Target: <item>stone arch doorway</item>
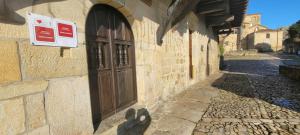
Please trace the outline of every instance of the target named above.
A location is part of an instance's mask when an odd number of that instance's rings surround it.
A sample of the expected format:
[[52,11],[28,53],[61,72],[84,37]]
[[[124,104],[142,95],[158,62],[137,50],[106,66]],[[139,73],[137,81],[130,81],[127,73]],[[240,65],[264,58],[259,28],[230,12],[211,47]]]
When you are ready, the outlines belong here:
[[124,16],[118,11],[112,7],[100,4],[92,7],[88,15],[86,23],[86,45],[88,63],[89,79],[93,121],[95,126],[99,124],[104,119],[132,105],[137,102],[135,58],[134,40],[132,31],[130,25]]

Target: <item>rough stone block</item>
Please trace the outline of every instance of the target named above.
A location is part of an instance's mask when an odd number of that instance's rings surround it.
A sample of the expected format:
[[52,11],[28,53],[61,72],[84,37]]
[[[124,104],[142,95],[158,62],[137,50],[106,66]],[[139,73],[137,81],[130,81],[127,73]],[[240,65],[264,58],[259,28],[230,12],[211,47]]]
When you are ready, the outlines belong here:
[[106,4],[112,1],[113,0],[98,0],[97,2],[101,3]]
[[0,83],[7,83],[20,80],[21,78],[20,70],[19,59],[17,48],[17,43],[14,41],[10,41],[6,40],[2,41],[1,39],[0,44]]
[[26,102],[27,120],[27,126],[29,129],[30,130],[40,127],[42,127],[46,122],[45,112],[44,103],[44,96],[41,92],[41,94],[31,95],[26,97]]
[[78,43],[81,44],[85,44],[86,43],[85,38],[85,33],[78,32],[78,36],[77,34],[78,39]]
[[81,135],[91,134],[93,133],[93,129],[91,111],[89,88],[88,77],[84,76],[85,77],[81,77],[63,78],[50,80],[48,90],[45,97],[45,101],[48,119],[50,127],[50,133],[53,135],[59,135],[63,134],[78,135],[83,134]]
[[[158,126],[160,131],[164,131],[168,132],[173,135],[185,135],[192,134],[194,127],[195,129],[196,124],[191,122],[187,120],[185,120],[171,116],[167,115],[159,121],[157,126],[157,128]],[[145,134],[149,134],[147,132],[147,130]]]
[[34,130],[26,134],[29,135],[49,135],[50,134],[49,131],[49,126],[48,125],[43,127],[42,127]]
[[51,12],[49,4],[50,4],[49,0],[37,0],[39,1],[34,1],[33,3],[34,5],[32,7],[32,12],[38,14],[47,16],[54,17],[52,13]]
[[[81,30],[81,31],[85,29],[85,25],[86,17],[83,13],[85,10],[85,5],[84,1],[80,0],[66,0],[64,1],[49,3],[51,12],[56,18],[62,18],[65,20],[67,20],[75,22],[77,26],[77,28]],[[69,12],[64,12],[67,11]],[[74,8],[75,7],[77,8]]]
[[23,41],[25,42],[20,43],[20,53],[22,61],[23,77],[23,79],[33,79],[63,77],[70,76],[83,75],[87,74],[87,66],[86,51],[85,46],[80,45],[76,48],[71,48],[72,53],[70,58],[65,58],[61,56],[61,48],[59,47],[40,46],[36,46],[30,45],[28,41]]
[[132,14],[128,9],[128,8],[124,6],[118,9],[117,10],[122,13],[125,17],[130,16]]
[[23,100],[22,98],[18,98],[18,99],[9,100],[0,102],[0,134],[3,135],[13,135],[21,133],[25,131],[25,114],[23,104]]
[[113,7],[118,9],[119,8],[123,7],[124,5],[124,1],[120,0],[111,0],[111,1],[107,3],[109,5]]
[[11,98],[28,94],[30,94],[45,91],[48,85],[48,82],[46,81],[23,81],[25,82],[20,82],[5,86],[0,86],[0,100],[7,99]]
[[5,24],[1,23],[0,24],[0,37],[4,39],[6,38],[15,39],[20,39],[29,38],[29,34],[27,25],[26,24],[22,25]]

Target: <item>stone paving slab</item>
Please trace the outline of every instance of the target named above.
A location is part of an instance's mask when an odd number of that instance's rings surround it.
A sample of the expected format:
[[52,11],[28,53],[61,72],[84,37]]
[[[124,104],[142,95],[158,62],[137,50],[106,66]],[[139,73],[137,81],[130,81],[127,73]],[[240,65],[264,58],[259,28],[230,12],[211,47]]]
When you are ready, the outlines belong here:
[[[275,123],[255,122],[250,122],[252,121],[246,122],[232,122],[226,121],[228,122],[218,121],[213,121],[209,122],[202,122],[196,127],[194,131],[194,135],[209,134],[232,135],[238,135],[242,134],[249,135],[300,135],[299,129],[299,125],[288,123]],[[256,120],[251,120],[254,121]]]
[[199,86],[201,87],[197,86],[199,87],[191,90],[188,90],[184,92],[178,96],[175,97],[176,100],[187,101],[193,101],[205,103],[210,103],[210,99],[213,97],[216,97],[218,94],[218,90],[214,88],[215,89],[211,88],[207,87],[209,86]]
[[236,57],[227,59],[229,67],[222,77],[216,80],[213,84],[216,88],[220,89],[219,95],[211,100],[208,109],[202,118],[198,123],[194,131],[193,135],[273,135],[300,135],[300,84],[278,74],[278,66],[281,60],[282,59],[266,55],[263,57]]
[[[151,115],[152,119],[152,122],[150,126],[146,131],[145,135],[191,135],[198,121],[202,118],[210,103],[210,99],[217,96],[219,91],[215,88],[212,88],[211,85],[208,85],[210,80],[205,81],[207,82],[200,82],[191,87],[187,90],[179,94],[165,103],[155,112]],[[221,76],[221,73],[212,77],[211,76],[211,81]]]
[[[157,122],[157,130],[156,130],[151,134],[154,135],[163,135],[167,134],[172,135],[188,135],[192,134],[193,131],[196,125],[197,124],[192,122],[188,120],[187,120],[177,117],[170,115],[165,115],[161,120]],[[147,134],[147,133],[148,132],[144,133]],[[152,129],[147,129],[150,130]]]
[[[199,102],[184,102],[182,103],[178,102],[174,104],[176,104],[172,110],[169,114],[169,115],[184,119],[192,122],[196,123],[202,118],[202,114],[203,116],[205,110],[208,106],[208,104],[206,104]],[[194,109],[190,107],[193,106],[199,106],[199,109]]]

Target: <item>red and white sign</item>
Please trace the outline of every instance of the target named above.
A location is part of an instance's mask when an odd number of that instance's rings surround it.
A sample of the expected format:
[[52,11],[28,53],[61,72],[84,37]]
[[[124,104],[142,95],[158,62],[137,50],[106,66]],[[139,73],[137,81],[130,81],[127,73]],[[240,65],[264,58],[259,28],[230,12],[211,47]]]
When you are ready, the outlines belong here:
[[35,31],[36,35],[35,37],[37,41],[44,42],[55,42],[54,31],[54,29],[40,26],[35,26]]
[[58,32],[59,36],[64,37],[74,38],[73,37],[73,29],[72,25],[71,25],[60,23],[57,24],[58,28]]
[[30,13],[28,15],[28,21],[30,36],[30,40],[33,45],[55,46],[62,47],[77,47],[77,31],[75,23],[67,21],[57,19],[53,19],[49,17]]
[[57,44],[61,46],[74,47],[78,46],[77,45],[77,38],[76,25],[73,23],[68,21],[56,19],[53,20],[53,21],[56,27],[56,34]]

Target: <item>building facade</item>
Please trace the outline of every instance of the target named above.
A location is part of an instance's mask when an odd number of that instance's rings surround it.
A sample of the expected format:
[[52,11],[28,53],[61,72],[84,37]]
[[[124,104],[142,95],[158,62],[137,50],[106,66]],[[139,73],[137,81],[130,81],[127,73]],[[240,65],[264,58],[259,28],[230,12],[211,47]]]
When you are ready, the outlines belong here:
[[[11,0],[0,0],[0,96],[0,135],[13,135],[17,134],[28,135],[86,135],[91,134],[105,123],[105,119],[113,117],[129,108],[146,108],[152,113],[161,102],[181,92],[188,87],[197,82],[206,78],[211,74],[217,73],[219,69],[219,48],[216,33],[206,20],[207,16],[196,12],[187,12],[184,18],[179,21],[163,34],[163,42],[161,46],[157,41],[159,36],[157,31],[167,19],[171,1],[149,0],[57,0],[22,1]],[[29,30],[26,19],[27,12],[75,22],[77,26],[78,44],[76,48],[53,47],[47,46],[33,46],[29,40]]]
[[275,52],[279,51],[283,49],[283,31],[279,30],[272,30],[266,29],[264,30],[259,30],[254,33],[250,34],[248,37],[249,40],[248,45],[248,49],[258,49],[258,51],[263,52],[268,52],[275,51]]
[[233,51],[240,50],[258,49],[260,51],[277,51],[282,50],[283,38],[283,31],[281,30],[273,30],[269,29],[261,24],[261,14],[247,14],[244,19],[242,24],[240,28],[238,28],[234,29],[232,34],[225,36],[227,35],[221,35],[221,39],[224,39],[224,46],[225,54]]
[[265,29],[267,29],[268,28],[262,25],[261,24],[261,15],[259,14],[250,14],[246,15],[242,25],[240,29],[242,31],[240,32],[241,34],[240,38],[241,42],[241,48],[244,50],[251,49],[250,45],[252,41],[252,39],[250,39],[249,35],[256,32],[257,31]]
[[224,53],[227,54],[238,50],[238,46],[239,42],[238,43],[239,39],[238,41],[240,35],[239,34],[239,29],[234,29],[234,31],[228,35],[224,34],[220,35],[220,39],[224,41],[223,42]]

